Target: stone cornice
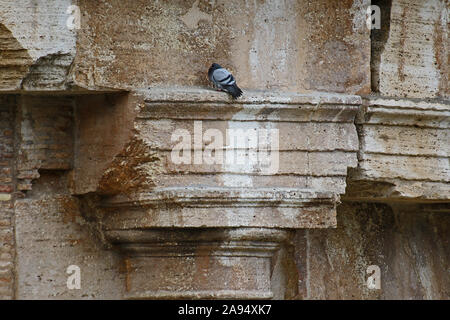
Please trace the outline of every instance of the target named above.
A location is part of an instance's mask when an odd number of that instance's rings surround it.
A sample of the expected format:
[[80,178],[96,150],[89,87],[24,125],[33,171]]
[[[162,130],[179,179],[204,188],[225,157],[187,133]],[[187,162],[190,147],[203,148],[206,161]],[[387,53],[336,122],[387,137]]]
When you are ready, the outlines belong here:
[[245,94],[238,99],[234,100],[230,98],[228,94],[212,89],[189,87],[153,87],[153,88],[135,91],[139,94],[143,96],[146,102],[184,102],[207,103],[215,102],[231,104],[281,104],[285,105],[294,104],[310,104],[314,105],[321,104],[342,104],[359,106],[362,102],[361,96],[335,93],[320,92],[306,93],[298,93],[294,92],[245,90]]
[[331,193],[319,192],[314,192],[310,190],[289,188],[222,188],[214,188],[172,187],[152,190],[146,193],[137,194],[132,196],[120,195],[110,198],[104,203],[104,207],[137,206],[149,206],[163,202],[173,204],[185,206],[200,207],[205,206],[242,204],[253,206],[265,206],[269,204],[278,204],[283,201],[282,205],[288,207],[302,207],[313,199],[324,201],[328,200],[332,201],[336,201],[336,195]]
[[409,200],[417,202],[442,201],[450,198],[450,167],[449,163],[450,149],[450,104],[445,101],[420,101],[408,99],[394,99],[375,97],[364,98],[363,106],[358,114],[356,121],[358,128],[360,144],[358,168],[350,170],[349,183],[345,199],[379,201],[392,201]]
[[356,119],[356,124],[367,124],[393,126],[409,126],[417,128],[439,128],[446,129],[450,128],[450,102],[438,101],[431,102],[419,101],[408,99],[396,99],[373,97],[368,97],[363,100],[363,105]]
[[337,194],[315,192],[300,189],[272,188],[182,188],[178,187],[156,190],[144,194],[134,195],[129,199],[124,196],[117,196],[102,203],[101,208],[104,213],[102,224],[106,230],[161,227],[260,227],[283,228],[328,227],[336,225],[335,214],[335,207],[339,200]]
[[[108,228],[171,227],[260,227],[297,228],[332,227],[336,225],[335,210],[340,194],[344,192],[347,168],[356,166],[358,143],[354,120],[362,99],[358,96],[320,93],[300,94],[295,93],[247,91],[241,99],[233,100],[224,93],[213,90],[193,88],[152,88],[136,92],[142,99],[134,121],[134,140],[139,142],[139,148],[127,146],[117,159],[117,167],[107,168],[108,180],[115,181],[121,172],[133,172],[126,167],[143,168],[140,172],[148,177],[140,177],[139,181],[146,180],[151,182],[148,187],[137,186],[124,192],[117,192],[102,203],[102,209],[107,211]],[[200,134],[211,128],[227,137],[229,129],[245,130],[274,129],[279,131],[279,167],[276,172],[266,172],[259,162],[252,162],[248,159],[242,164],[175,164],[170,157],[176,142],[171,142],[174,130],[182,130],[191,136],[195,135],[196,123],[201,123]],[[238,146],[223,145],[224,153],[245,150]],[[202,141],[202,146],[192,145],[189,152],[202,152],[206,145]],[[135,161],[137,157],[148,159],[143,163]],[[139,150],[135,155],[134,149]]]
[[244,96],[236,100],[232,100],[226,93],[205,89],[182,88],[178,89],[171,88],[167,89],[156,88],[138,92],[144,97],[145,106],[137,118],[146,120],[167,118],[172,119],[218,120],[251,121],[296,122],[328,122],[353,123],[356,114],[361,104],[361,97],[352,95],[318,93],[302,94],[296,93],[253,91],[246,91]]

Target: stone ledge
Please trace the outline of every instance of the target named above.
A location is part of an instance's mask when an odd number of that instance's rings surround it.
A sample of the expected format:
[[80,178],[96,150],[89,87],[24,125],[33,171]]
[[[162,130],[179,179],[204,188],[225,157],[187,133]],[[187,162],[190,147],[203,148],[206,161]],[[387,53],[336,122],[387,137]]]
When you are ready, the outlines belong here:
[[228,94],[211,89],[195,88],[172,88],[162,88],[139,91],[144,97],[145,106],[138,115],[138,119],[147,120],[157,119],[196,120],[262,121],[283,122],[331,122],[352,123],[361,103],[361,97],[352,95],[321,93],[302,94],[294,93],[266,91],[246,91],[244,95],[238,99],[233,100]]
[[146,290],[146,291],[137,293],[127,294],[126,298],[131,300],[136,299],[159,299],[163,300],[180,299],[185,299],[189,300],[194,299],[216,299],[220,300],[224,299],[243,300],[258,300],[260,299],[265,300],[272,299],[274,295],[270,290],[265,291],[257,290],[197,290],[187,291],[165,290]]
[[358,129],[360,144],[358,168],[349,170],[347,193],[344,198],[351,199],[378,201],[389,201],[410,200],[416,202],[440,201],[450,199],[449,179],[450,175],[450,147],[448,143],[450,139],[450,103],[438,100],[425,102],[408,99],[395,99],[375,97],[369,97],[364,100],[363,106],[357,116],[356,121]]
[[251,204],[254,206],[265,206],[269,204],[275,204],[288,207],[302,207],[313,200],[317,200],[321,202],[337,200],[335,194],[323,192],[315,192],[310,190],[300,189],[276,188],[229,188],[211,187],[207,188],[179,187],[156,189],[146,193],[142,193],[134,196],[129,196],[121,195],[110,198],[104,204],[105,207],[116,207],[133,205],[142,206],[157,204],[163,202],[169,204],[189,205],[192,207],[200,207],[218,204],[223,205],[231,204],[229,205]]
[[363,106],[355,119],[357,124],[367,124],[393,126],[397,126],[401,125],[405,126],[435,128],[439,128],[446,129],[450,128],[450,103],[439,100],[432,102],[419,101],[408,99],[396,99],[373,97],[363,98]]
[[240,104],[282,104],[286,105],[295,104],[309,104],[313,105],[332,104],[342,104],[359,106],[362,102],[362,98],[357,95],[349,95],[345,94],[321,92],[307,93],[302,93],[265,90],[266,91],[248,90],[244,89],[244,94],[237,99],[233,100],[228,94],[212,89],[196,87],[152,87],[154,88],[135,90],[144,97],[145,102],[151,103],[154,102],[164,102],[168,101],[175,102],[185,102],[208,103],[214,102]]
[[105,230],[150,228],[157,227],[184,227],[189,228],[214,227],[260,227],[283,228],[319,228],[336,226],[336,205],[339,201],[338,196],[332,193],[316,192],[310,190],[277,188],[190,188],[168,188],[142,194],[135,195],[130,198],[123,196],[117,196],[109,199],[101,205],[103,216],[102,225]]

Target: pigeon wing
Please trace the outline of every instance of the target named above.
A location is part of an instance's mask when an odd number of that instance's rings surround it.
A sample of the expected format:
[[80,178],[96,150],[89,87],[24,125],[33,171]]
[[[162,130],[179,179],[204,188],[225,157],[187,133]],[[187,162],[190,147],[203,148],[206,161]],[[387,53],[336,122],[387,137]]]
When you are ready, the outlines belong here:
[[235,82],[235,80],[231,73],[227,70],[223,68],[219,68],[221,69],[216,69],[213,73],[213,77],[214,81],[222,85],[233,85]]

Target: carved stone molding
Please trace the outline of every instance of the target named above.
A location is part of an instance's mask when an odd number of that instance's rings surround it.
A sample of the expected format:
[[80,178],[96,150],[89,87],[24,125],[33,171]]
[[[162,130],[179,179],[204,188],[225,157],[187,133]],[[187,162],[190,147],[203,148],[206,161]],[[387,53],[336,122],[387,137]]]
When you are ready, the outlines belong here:
[[357,117],[357,123],[360,141],[359,161],[358,168],[350,170],[346,199],[351,199],[389,201],[400,201],[405,200],[421,202],[438,201],[447,201],[450,196],[450,164],[449,160],[450,150],[450,105],[446,102],[441,101],[427,102],[404,99],[394,99],[370,97],[364,100],[364,104]]
[[108,229],[125,228],[124,229],[162,227],[258,227],[281,228],[329,227],[335,225],[335,213],[338,196],[331,193],[322,193],[299,189],[273,188],[230,188],[218,187],[214,188],[172,187],[154,190],[134,196],[132,200],[124,196],[115,196],[102,204],[103,220],[103,226]]
[[[130,134],[119,133],[123,146],[100,174],[89,166],[95,162],[96,149],[89,149],[89,161],[76,160],[76,176],[82,177],[84,171],[98,173],[78,181],[90,181],[90,191],[94,186],[101,199],[97,204],[97,216],[106,239],[127,256],[127,298],[271,298],[273,294],[270,289],[271,267],[275,252],[287,243],[291,230],[301,228],[324,228],[336,226],[336,206],[344,190],[348,167],[355,167],[357,162],[358,139],[354,120],[361,101],[360,97],[335,94],[309,94],[249,92],[240,100],[231,100],[226,94],[210,90],[190,88],[165,88],[135,92],[135,98],[127,100],[125,110],[136,110],[128,119],[122,130]],[[242,163],[222,161],[208,162],[204,152],[212,141],[205,138],[209,131],[221,142],[215,151],[226,157],[233,153],[245,159]],[[190,162],[175,162],[173,152],[182,137],[187,137],[186,153]],[[248,156],[253,152],[260,152],[260,146],[269,148],[270,160],[276,161],[276,167],[270,167],[259,158]],[[259,143],[251,145],[248,135],[264,130],[264,136],[255,135]],[[108,134],[87,128],[89,134],[100,138]],[[119,110],[108,109],[109,114],[125,114]],[[236,139],[245,138],[235,142],[229,137],[234,133]],[[75,190],[83,190],[83,186],[78,185]],[[82,127],[78,136],[84,137]],[[78,154],[83,155],[83,148]],[[81,140],[79,146],[85,145]]]
[[244,299],[268,299],[273,297],[271,286],[272,263],[273,255],[289,237],[291,232],[272,229],[252,228],[239,228],[235,229],[213,228],[177,229],[159,228],[157,229],[110,231],[105,233],[108,240],[125,253],[127,274],[126,285],[127,290],[126,298],[133,299],[147,298],[162,299],[225,298]]
[[[197,200],[210,198],[212,193],[217,198],[244,199],[249,195],[252,202],[267,202],[267,207],[278,207],[285,212],[296,210],[292,206],[304,206],[307,201],[316,204],[305,206],[318,208],[324,205],[323,220],[318,219],[309,225],[304,218],[301,223],[271,223],[285,227],[327,227],[335,225],[334,209],[329,210],[330,204],[339,202],[339,194],[344,193],[347,168],[356,166],[358,142],[354,119],[361,101],[360,97],[335,94],[303,94],[267,92],[247,92],[245,97],[236,101],[231,100],[224,94],[209,90],[176,88],[172,89],[153,89],[141,93],[144,97],[144,106],[137,115],[134,126],[137,133],[135,139],[141,141],[154,162],[139,164],[142,168],[150,168],[151,176],[148,180],[151,187],[138,190],[138,201],[149,196],[148,191],[164,190],[164,194],[181,192]],[[247,146],[244,142],[230,143],[232,129],[243,134],[261,130],[277,130],[277,136],[267,136],[267,145],[277,139],[277,170],[268,170],[260,160],[248,156],[255,148]],[[244,163],[228,164],[226,159],[221,163],[208,164],[204,158],[196,164],[196,152],[203,153],[209,144],[204,137],[211,130],[222,135],[224,157],[234,153],[244,157]],[[172,135],[181,131],[190,136],[188,151],[192,154],[191,163],[173,163],[172,152],[179,142]],[[120,158],[126,166],[127,160],[126,152]],[[132,196],[126,195],[133,201],[137,195],[135,191]],[[292,208],[282,208],[287,203]]]

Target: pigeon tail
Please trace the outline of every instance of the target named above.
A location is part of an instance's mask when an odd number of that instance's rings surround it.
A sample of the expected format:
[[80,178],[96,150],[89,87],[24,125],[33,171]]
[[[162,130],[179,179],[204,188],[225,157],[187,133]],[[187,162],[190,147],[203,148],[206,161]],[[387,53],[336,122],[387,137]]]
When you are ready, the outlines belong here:
[[243,92],[242,91],[236,84],[232,84],[234,85],[224,86],[224,88],[225,90],[232,95],[233,98],[235,99],[241,96]]

